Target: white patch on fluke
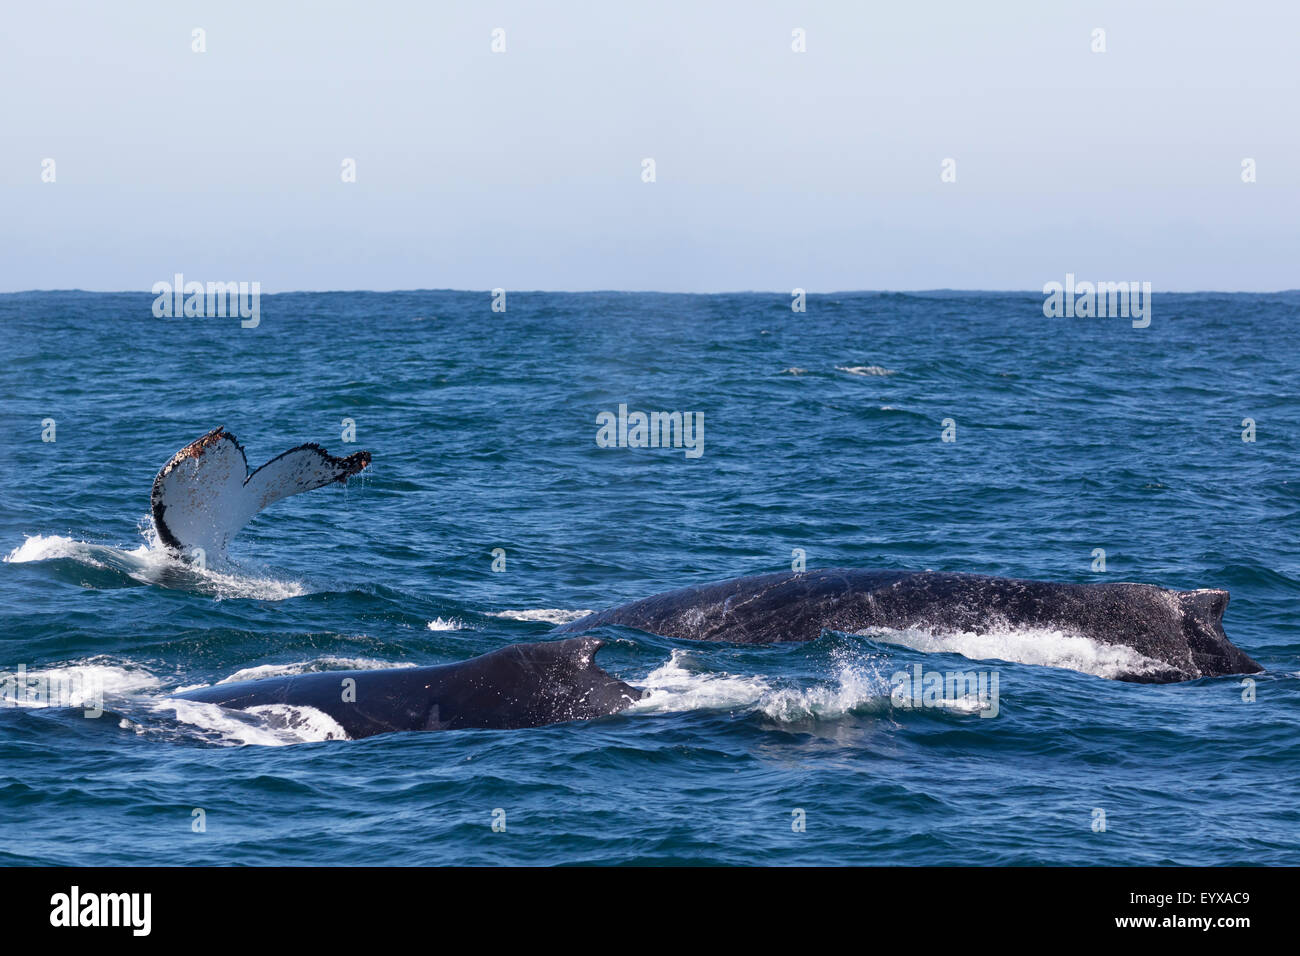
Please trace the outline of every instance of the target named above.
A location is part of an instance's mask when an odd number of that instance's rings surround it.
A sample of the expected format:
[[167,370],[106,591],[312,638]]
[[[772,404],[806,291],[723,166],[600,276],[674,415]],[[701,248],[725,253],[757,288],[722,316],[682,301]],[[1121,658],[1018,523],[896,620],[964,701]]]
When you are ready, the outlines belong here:
[[162,545],[190,552],[201,548],[208,563],[222,560],[229,541],[261,510],[286,497],[341,481],[369,466],[370,453],[362,451],[343,459],[335,458],[318,445],[308,444],[289,450],[250,473],[243,448],[232,435],[218,428],[178,451],[156,476],[151,497],[153,520]]

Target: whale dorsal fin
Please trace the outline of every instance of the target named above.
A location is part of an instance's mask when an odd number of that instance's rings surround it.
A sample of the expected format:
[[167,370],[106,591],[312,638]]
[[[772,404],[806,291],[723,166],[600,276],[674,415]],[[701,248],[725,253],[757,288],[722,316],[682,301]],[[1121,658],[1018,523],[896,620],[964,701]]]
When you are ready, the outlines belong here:
[[190,552],[201,548],[208,561],[221,557],[230,539],[259,511],[282,498],[334,482],[343,482],[370,464],[370,454],[364,451],[338,459],[316,444],[304,444],[281,454],[250,474],[244,450],[235,437],[219,427],[179,450],[155,477],[151,497],[152,518],[161,543],[172,549]]
[[1221,626],[1223,616],[1229,601],[1229,592],[1222,589],[1200,589],[1196,590],[1176,592],[1179,603],[1183,610],[1209,625]]

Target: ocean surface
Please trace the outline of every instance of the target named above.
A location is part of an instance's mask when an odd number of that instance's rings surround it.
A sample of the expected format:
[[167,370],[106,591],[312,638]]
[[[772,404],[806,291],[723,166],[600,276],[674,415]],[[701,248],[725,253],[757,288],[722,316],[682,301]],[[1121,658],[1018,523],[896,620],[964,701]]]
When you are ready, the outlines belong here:
[[[782,293],[719,295],[509,293],[503,314],[485,291],[263,295],[256,329],[229,318],[154,318],[152,294],[23,293],[0,296],[0,671],[60,692],[47,702],[9,682],[0,713],[0,864],[1300,864],[1300,294],[1156,294],[1149,329],[1118,318],[1046,318],[1037,292],[811,295],[802,315]],[[790,568],[802,550],[807,567],[926,568],[1069,581],[1129,581],[1231,590],[1224,630],[1268,672],[1159,686],[1110,681],[1115,652],[1061,633],[827,633],[811,644],[756,647],[692,645],[614,628],[598,662],[651,694],[627,713],[531,730],[388,734],[351,742],[323,714],[283,709],[254,716],[168,700],[177,688],[316,669],[403,666],[459,660],[515,642],[545,640],[556,621],[682,585]],[[237,434],[254,466],[303,441],[374,455],[360,479],[282,501],[257,517],[234,543],[229,564],[203,572],[175,564],[152,544],[148,497],[154,474],[177,449],[218,425]],[[703,413],[703,449],[599,447],[597,415],[637,410]],[[895,675],[916,670],[996,675],[997,697],[909,698]]]

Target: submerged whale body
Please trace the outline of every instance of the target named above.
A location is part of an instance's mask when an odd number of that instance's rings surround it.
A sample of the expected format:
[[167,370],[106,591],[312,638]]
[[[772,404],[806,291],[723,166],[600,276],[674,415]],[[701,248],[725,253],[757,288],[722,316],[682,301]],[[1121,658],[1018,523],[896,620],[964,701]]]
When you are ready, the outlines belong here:
[[671,591],[594,614],[561,626],[556,632],[582,632],[604,625],[621,625],[675,639],[753,643],[814,640],[825,630],[853,633],[878,628],[984,633],[999,628],[1053,630],[1135,650],[1143,659],[1116,679],[1150,683],[1166,683],[1218,675],[1262,672],[1262,667],[1227,639],[1221,620],[1229,598],[1228,591],[1213,589],[1182,591],[1135,583],[1067,584],[956,573],[828,569],[758,575]]
[[230,539],[261,510],[286,497],[333,483],[342,483],[371,464],[370,452],[361,451],[339,459],[315,443],[304,444],[285,452],[250,472],[243,448],[232,434],[219,427],[179,450],[158,473],[151,491],[151,512],[159,540],[166,547],[190,556],[200,551],[207,561],[221,558]]
[[511,645],[466,661],[436,666],[349,671],[326,671],[211,686],[174,695],[180,699],[215,704],[238,710],[271,705],[309,706],[332,717],[354,739],[395,731],[428,731],[470,729],[517,729],[612,715],[642,698],[643,692],[613,677],[594,663],[594,655],[605,643],[589,636],[558,641]]

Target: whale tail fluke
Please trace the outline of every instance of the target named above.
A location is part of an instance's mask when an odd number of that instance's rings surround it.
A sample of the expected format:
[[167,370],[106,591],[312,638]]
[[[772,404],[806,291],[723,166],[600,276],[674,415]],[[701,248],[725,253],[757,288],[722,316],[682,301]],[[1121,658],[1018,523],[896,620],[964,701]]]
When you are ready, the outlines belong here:
[[262,509],[285,497],[336,482],[343,482],[369,465],[370,453],[363,451],[338,459],[316,444],[306,444],[287,451],[250,473],[244,451],[235,437],[219,427],[181,449],[159,472],[152,487],[151,506],[154,525],[162,545],[186,553],[201,552],[209,561],[222,555],[230,539]]

